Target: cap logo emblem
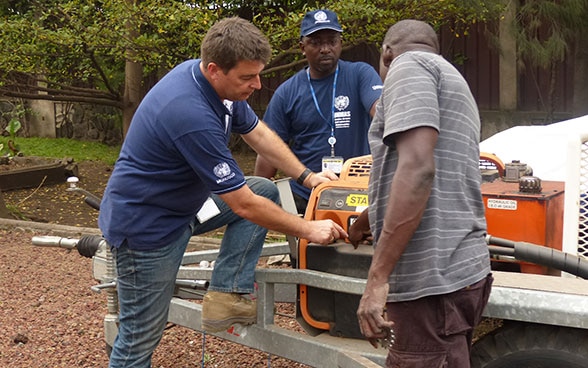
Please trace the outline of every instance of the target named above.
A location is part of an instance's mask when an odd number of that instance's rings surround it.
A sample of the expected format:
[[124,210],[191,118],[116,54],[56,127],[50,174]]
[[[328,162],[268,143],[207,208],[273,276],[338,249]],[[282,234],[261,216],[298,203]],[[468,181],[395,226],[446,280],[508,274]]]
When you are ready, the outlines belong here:
[[324,11],[319,11],[314,14],[315,24],[318,23],[322,23],[329,22],[327,15]]

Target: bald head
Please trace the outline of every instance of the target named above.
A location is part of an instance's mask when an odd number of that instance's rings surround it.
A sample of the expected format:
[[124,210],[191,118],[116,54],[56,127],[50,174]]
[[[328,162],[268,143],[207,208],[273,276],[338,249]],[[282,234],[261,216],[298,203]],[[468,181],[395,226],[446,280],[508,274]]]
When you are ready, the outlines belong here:
[[422,51],[431,52],[437,54],[441,53],[437,35],[433,28],[428,24],[422,21],[410,19],[406,19],[398,22],[391,26],[387,32],[383,43],[386,48],[390,48],[393,54],[397,56],[406,51]]

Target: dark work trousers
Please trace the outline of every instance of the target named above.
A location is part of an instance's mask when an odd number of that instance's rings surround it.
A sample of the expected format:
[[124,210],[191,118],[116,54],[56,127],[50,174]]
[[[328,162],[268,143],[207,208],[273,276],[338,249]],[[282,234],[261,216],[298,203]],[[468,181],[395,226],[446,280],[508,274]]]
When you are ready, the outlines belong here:
[[404,302],[387,303],[387,319],[395,322],[394,329],[396,337],[394,345],[390,349],[386,362],[386,368],[470,368],[470,352],[474,328],[479,324],[490,294],[493,278],[490,274],[482,280],[453,293],[426,297],[412,301]]

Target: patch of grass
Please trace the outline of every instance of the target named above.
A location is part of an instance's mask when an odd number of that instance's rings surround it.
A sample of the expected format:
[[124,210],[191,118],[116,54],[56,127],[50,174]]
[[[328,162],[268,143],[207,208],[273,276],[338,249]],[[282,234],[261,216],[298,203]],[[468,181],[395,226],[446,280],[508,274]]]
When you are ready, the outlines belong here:
[[30,221],[30,220],[18,207],[14,205],[6,204],[6,208],[10,214],[14,217],[14,219],[25,221]]
[[26,156],[36,156],[61,159],[67,157],[72,157],[75,162],[88,161],[101,161],[110,164],[114,164],[120,152],[120,146],[109,146],[98,142],[82,141],[64,138],[49,138],[29,137],[31,138],[18,137],[17,141],[20,151]]

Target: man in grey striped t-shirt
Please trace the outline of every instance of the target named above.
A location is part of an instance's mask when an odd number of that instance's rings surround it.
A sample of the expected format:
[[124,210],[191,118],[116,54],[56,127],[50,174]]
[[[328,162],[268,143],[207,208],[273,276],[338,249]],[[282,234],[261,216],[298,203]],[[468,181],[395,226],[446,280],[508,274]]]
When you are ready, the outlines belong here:
[[371,230],[375,249],[366,287],[357,312],[361,331],[372,343],[394,330],[396,339],[388,354],[387,366],[420,367],[424,366],[469,367],[469,351],[474,327],[478,324],[489,296],[492,280],[488,250],[485,241],[486,225],[480,185],[479,154],[480,119],[476,103],[465,80],[457,70],[439,54],[439,43],[435,31],[426,23],[414,20],[403,20],[389,28],[383,43],[380,75],[385,78],[384,87],[369,133],[369,141],[373,159],[369,185],[370,206],[349,230],[350,239],[356,246]]

